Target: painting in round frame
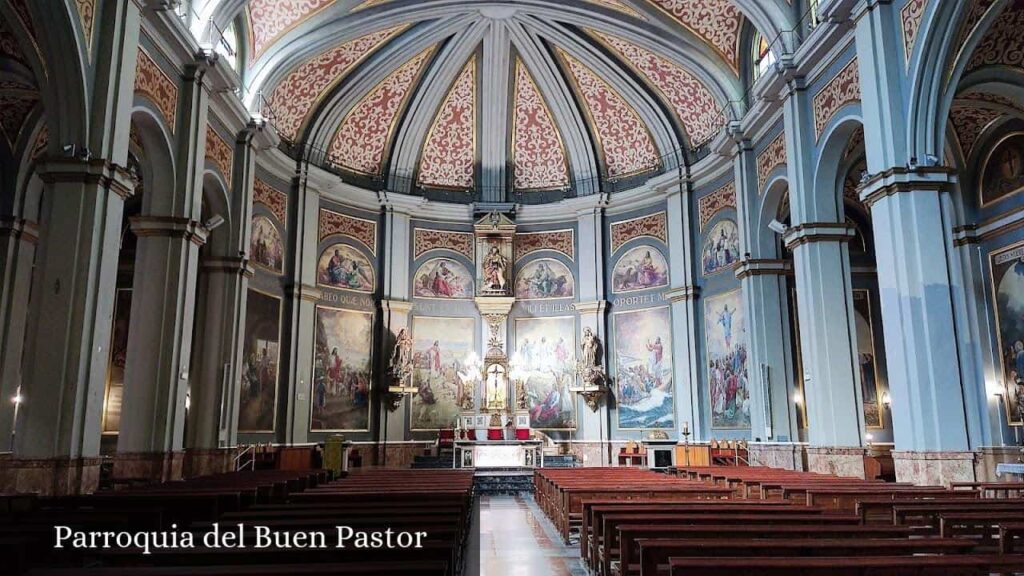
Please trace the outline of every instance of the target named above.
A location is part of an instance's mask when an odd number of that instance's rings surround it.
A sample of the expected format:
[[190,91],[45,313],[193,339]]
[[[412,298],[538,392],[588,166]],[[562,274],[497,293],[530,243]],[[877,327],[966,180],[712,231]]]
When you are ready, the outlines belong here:
[[341,243],[337,243],[330,246],[321,254],[317,268],[317,281],[319,285],[328,287],[367,293],[372,293],[375,285],[373,267],[369,260],[360,252],[352,246]]
[[518,299],[524,300],[571,298],[575,296],[574,276],[570,269],[563,263],[555,259],[544,258],[531,261],[522,267],[517,276],[515,286],[515,292]]
[[639,291],[663,287],[669,285],[669,279],[667,263],[661,251],[651,245],[642,245],[629,250],[618,259],[613,269],[612,276],[612,293],[619,293]]
[[436,299],[471,299],[474,294],[474,283],[473,276],[464,265],[454,259],[441,257],[431,259],[425,262],[418,268],[413,280],[413,291],[414,297]]

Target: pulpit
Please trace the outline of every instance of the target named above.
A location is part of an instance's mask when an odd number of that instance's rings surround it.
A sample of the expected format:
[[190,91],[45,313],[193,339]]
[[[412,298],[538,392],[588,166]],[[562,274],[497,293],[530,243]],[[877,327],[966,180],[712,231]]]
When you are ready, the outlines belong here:
[[677,441],[669,439],[644,439],[642,442],[646,449],[648,454],[647,463],[649,468],[656,470],[664,469],[675,465],[675,450]]

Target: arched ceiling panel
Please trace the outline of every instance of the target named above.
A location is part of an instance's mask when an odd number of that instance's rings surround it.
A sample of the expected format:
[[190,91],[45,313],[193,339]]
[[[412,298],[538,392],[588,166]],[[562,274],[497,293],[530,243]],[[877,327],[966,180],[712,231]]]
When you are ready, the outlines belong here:
[[555,49],[566,66],[579,98],[583,104],[603,157],[608,178],[619,178],[652,171],[660,167],[660,159],[651,134],[635,109],[628,104],[610,85],[584,64],[563,50]]
[[295,141],[310,112],[328,91],[345,77],[350,71],[378,48],[407,26],[396,26],[387,29],[365,35],[352,41],[346,42],[302,64],[290,73],[276,86],[269,99],[269,104],[274,115],[276,127],[280,135],[289,140]]
[[700,144],[709,140],[725,122],[719,104],[705,85],[687,71],[650,51],[611,35],[593,31],[589,31],[621,57],[654,86],[673,110],[692,144]]
[[552,116],[534,80],[522,62],[516,59],[513,94],[513,132],[512,136],[513,188],[517,190],[546,190],[567,188],[569,184],[569,172],[565,148]]
[[731,0],[648,0],[665,14],[703,40],[715,50],[730,66],[738,75],[740,55],[739,43],[744,17],[738,7]]
[[474,176],[477,148],[476,136],[477,116],[477,60],[474,55],[464,67],[443,102],[439,112],[434,120],[424,145],[417,184],[423,186],[464,190],[471,190],[474,186]]
[[251,50],[249,58],[251,62],[259,58],[267,49],[271,45],[299,24],[334,4],[336,0],[249,0],[250,42]]
[[329,159],[344,168],[358,173],[375,176],[381,174],[385,155],[398,118],[427,61],[436,48],[432,47],[421,52],[389,75],[366,96],[355,105],[342,120],[329,148]]

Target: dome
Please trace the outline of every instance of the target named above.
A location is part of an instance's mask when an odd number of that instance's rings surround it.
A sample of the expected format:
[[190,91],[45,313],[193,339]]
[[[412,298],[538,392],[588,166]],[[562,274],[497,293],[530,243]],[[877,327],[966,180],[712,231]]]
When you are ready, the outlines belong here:
[[271,119],[291,154],[337,173],[342,179],[368,188],[415,194],[450,201],[540,202],[634,187],[659,174],[693,162],[724,125],[727,103],[741,94],[739,44],[747,21],[729,0],[694,3],[665,0],[626,3],[615,0],[484,2],[373,0],[361,2],[251,0],[248,11],[249,33],[247,85],[250,93],[263,95],[264,115]]

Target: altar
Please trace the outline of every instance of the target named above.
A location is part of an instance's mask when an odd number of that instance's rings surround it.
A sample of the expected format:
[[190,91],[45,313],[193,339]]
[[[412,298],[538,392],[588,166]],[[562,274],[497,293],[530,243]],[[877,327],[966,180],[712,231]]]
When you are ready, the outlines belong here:
[[485,469],[536,468],[542,466],[542,442],[538,440],[502,440],[488,441],[466,440],[456,440],[453,461],[453,467],[459,469]]

